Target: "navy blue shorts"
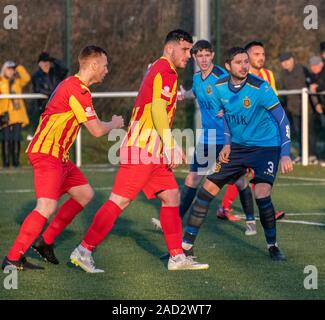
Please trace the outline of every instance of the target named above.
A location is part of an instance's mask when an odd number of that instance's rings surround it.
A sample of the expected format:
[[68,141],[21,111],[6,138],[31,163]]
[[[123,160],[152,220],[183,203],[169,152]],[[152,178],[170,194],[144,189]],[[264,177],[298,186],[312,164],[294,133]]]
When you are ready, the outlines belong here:
[[205,144],[199,143],[195,149],[194,155],[192,160],[190,164],[190,172],[196,172],[204,175],[211,174],[215,165],[218,160],[219,154],[223,146],[224,145]]
[[214,170],[215,172],[206,178],[217,184],[217,182],[222,182],[222,184],[232,184],[238,180],[241,176],[245,175],[247,169],[254,169],[254,179],[251,180],[252,183],[266,183],[273,185],[278,169],[278,164],[279,164],[281,148],[279,147],[249,147],[236,144],[232,144],[230,156],[229,155],[230,162],[226,164],[217,163]]

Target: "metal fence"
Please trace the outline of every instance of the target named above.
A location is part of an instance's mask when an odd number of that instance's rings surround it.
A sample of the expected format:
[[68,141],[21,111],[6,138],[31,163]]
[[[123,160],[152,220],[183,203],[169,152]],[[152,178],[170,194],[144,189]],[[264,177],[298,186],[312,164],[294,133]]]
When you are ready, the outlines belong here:
[[[309,154],[308,147],[308,102],[309,94],[311,94],[306,87],[302,89],[292,90],[279,90],[277,94],[286,96],[289,95],[301,95],[302,105],[301,103],[302,117],[301,131],[302,133],[301,137],[302,147],[302,165],[307,167]],[[137,91],[125,91],[123,92],[102,92],[92,93],[92,98],[120,98],[137,97]],[[48,99],[48,96],[41,94],[0,94],[0,99]],[[76,140],[76,164],[79,168],[82,164],[82,149],[81,132],[80,130]],[[325,92],[323,92],[319,94],[325,94]]]

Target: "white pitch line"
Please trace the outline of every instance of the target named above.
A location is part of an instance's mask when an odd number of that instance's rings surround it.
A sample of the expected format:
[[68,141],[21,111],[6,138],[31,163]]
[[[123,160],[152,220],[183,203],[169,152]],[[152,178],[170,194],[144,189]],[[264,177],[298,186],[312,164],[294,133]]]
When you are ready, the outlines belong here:
[[325,182],[320,183],[316,183],[316,180],[315,182],[307,183],[293,183],[295,182],[289,183],[277,183],[273,184],[276,186],[285,187],[291,187],[308,186],[325,186]]
[[315,212],[313,213],[285,213],[286,216],[325,216],[325,212],[321,213],[322,212]]
[[[282,220],[277,220],[277,223],[287,223],[298,224],[309,225],[325,227],[325,224],[323,223],[306,221],[302,220],[294,220],[280,219]],[[325,213],[286,213],[286,216],[325,216]],[[245,216],[243,215],[236,215],[239,217],[243,219],[245,219]],[[256,220],[260,220],[259,217],[256,217]]]
[[[22,193],[30,193],[34,192],[34,189],[14,189],[10,190],[3,190],[2,192],[7,194]],[[110,190],[113,188],[111,187],[94,187],[93,189],[97,191],[101,191]]]
[[325,182],[325,179],[323,178],[319,178],[305,177],[301,177],[285,176],[278,176],[279,179],[297,180],[308,181],[314,181]]
[[279,222],[284,223],[289,223],[298,224],[309,225],[320,226],[325,227],[325,224],[324,223],[312,222],[300,220],[281,220],[277,221],[277,223]]

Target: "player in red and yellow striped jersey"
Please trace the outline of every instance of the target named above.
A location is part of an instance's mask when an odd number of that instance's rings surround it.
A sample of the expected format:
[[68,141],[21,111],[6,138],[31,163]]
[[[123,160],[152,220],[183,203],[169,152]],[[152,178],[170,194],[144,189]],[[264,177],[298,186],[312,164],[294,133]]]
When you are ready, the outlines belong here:
[[[184,157],[182,150],[177,145],[170,130],[176,107],[175,103],[177,92],[177,75],[176,68],[185,68],[190,56],[190,51],[193,41],[191,36],[183,30],[173,30],[166,37],[163,56],[151,65],[142,83],[133,109],[133,113],[126,138],[121,148],[121,163],[115,179],[112,191],[108,201],[98,210],[91,225],[81,243],[72,253],[70,257],[72,263],[80,267],[87,272],[95,273],[104,271],[95,267],[91,253],[104,239],[111,230],[116,220],[121,213],[142,190],[148,198],[158,197],[161,201],[160,218],[165,239],[171,257],[168,263],[168,270],[206,269],[209,265],[202,265],[184,256],[182,248],[182,226],[179,214],[179,192],[177,183],[171,169],[180,163]],[[163,163],[163,149],[168,156],[169,164]]]
[[93,191],[84,175],[69,159],[69,149],[73,143],[82,124],[84,124],[88,130],[93,136],[98,137],[108,133],[111,129],[123,127],[124,123],[122,117],[113,116],[112,122],[103,122],[98,119],[93,108],[89,86],[102,81],[107,73],[107,53],[101,48],[94,46],[88,46],[81,51],[79,58],[80,69],[78,75],[70,77],[60,83],[52,95],[40,120],[39,125],[33,139],[27,149],[29,159],[33,167],[35,191],[37,200],[36,208],[25,218],[18,236],[12,248],[3,262],[2,268],[11,265],[20,270],[29,269],[38,269],[43,268],[27,262],[23,255],[41,232],[45,224],[56,208],[58,199],[65,193],[69,194],[71,198],[62,205],[44,233],[36,241],[32,247],[46,260],[55,264],[59,263],[54,254],[53,247],[54,240],[93,197]]
[[[265,62],[265,51],[263,43],[256,41],[252,41],[245,46],[245,50],[247,51],[249,56],[250,68],[249,72],[252,73],[268,82],[271,86],[277,95],[277,92],[274,75],[271,70],[264,68]],[[228,216],[232,213],[231,205],[238,195],[238,191],[236,185],[228,185],[225,194],[223,198],[221,207],[219,208],[217,213],[217,217],[223,219],[228,219]],[[284,217],[284,211],[277,211],[276,214],[276,219],[280,219]]]

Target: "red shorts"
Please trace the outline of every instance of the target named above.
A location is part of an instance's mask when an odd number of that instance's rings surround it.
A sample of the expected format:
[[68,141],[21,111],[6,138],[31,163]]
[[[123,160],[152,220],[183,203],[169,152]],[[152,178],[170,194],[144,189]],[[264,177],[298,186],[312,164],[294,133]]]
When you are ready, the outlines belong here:
[[31,154],[31,152],[28,156],[34,171],[34,186],[37,200],[39,198],[48,198],[58,200],[62,194],[66,193],[70,188],[88,184],[88,181],[80,170],[76,166],[72,161],[63,162],[59,159],[49,155],[37,153]]
[[178,189],[178,185],[172,170],[168,169],[167,165],[163,164],[121,164],[116,175],[113,187],[112,192],[123,197],[133,200],[142,190],[148,199],[155,198],[157,193],[165,190]]

